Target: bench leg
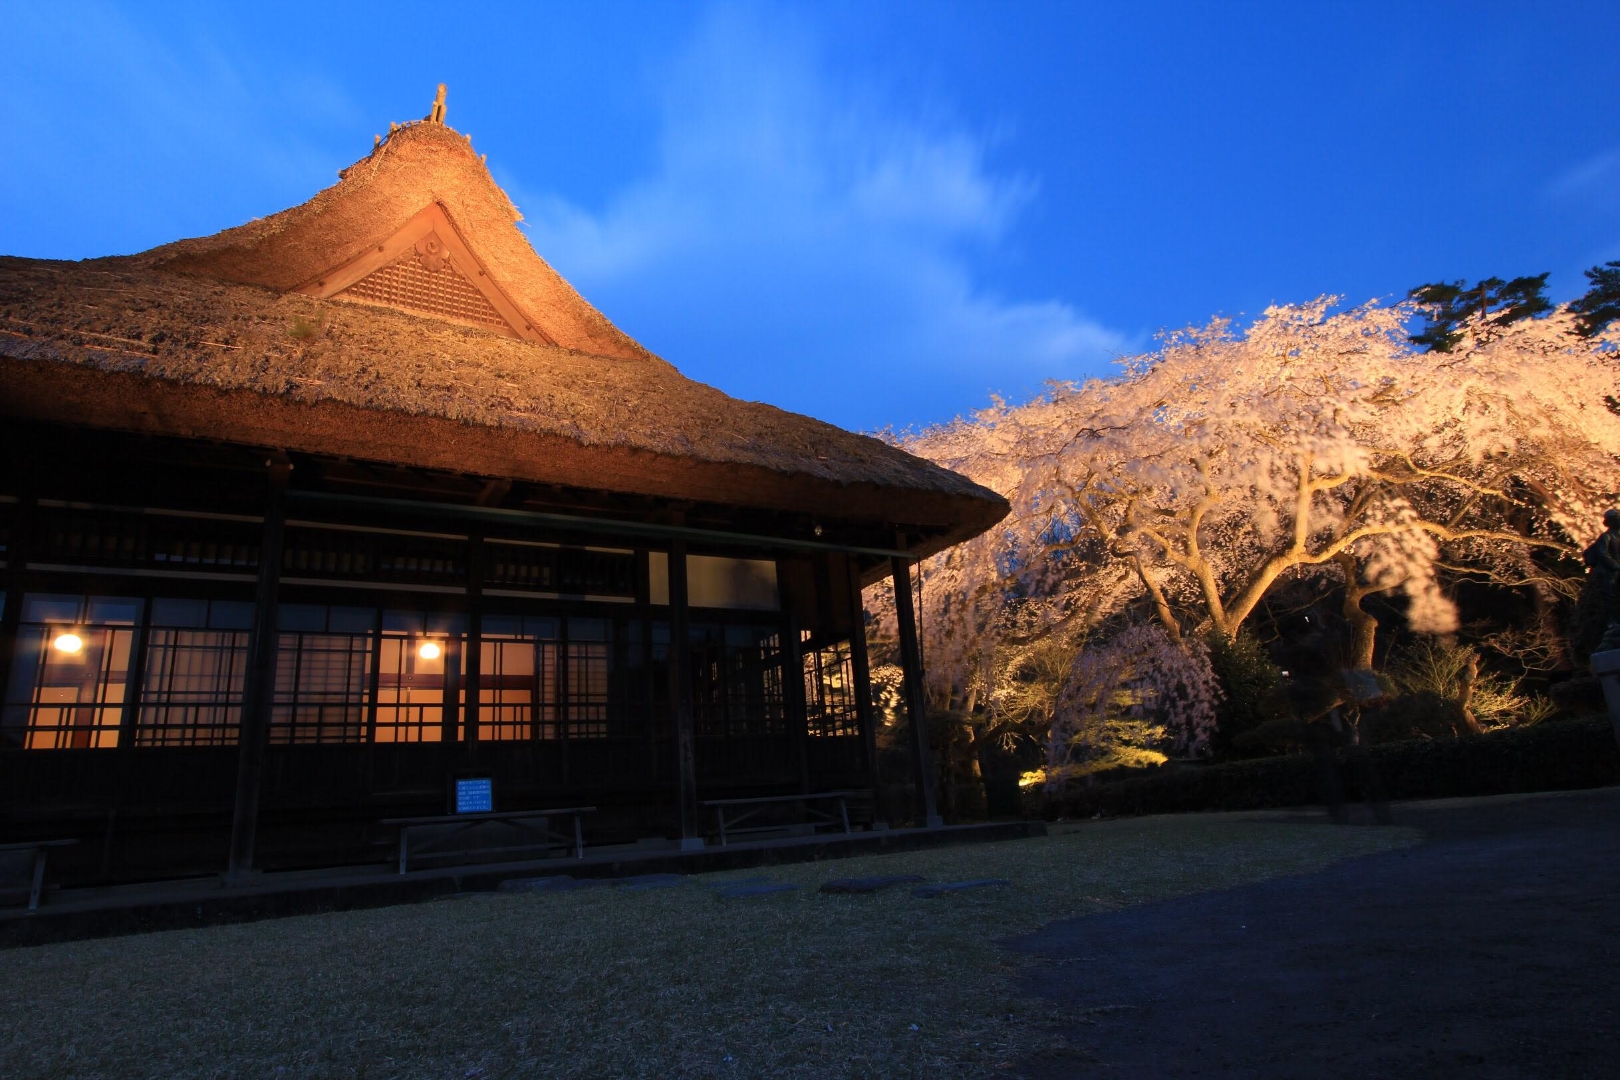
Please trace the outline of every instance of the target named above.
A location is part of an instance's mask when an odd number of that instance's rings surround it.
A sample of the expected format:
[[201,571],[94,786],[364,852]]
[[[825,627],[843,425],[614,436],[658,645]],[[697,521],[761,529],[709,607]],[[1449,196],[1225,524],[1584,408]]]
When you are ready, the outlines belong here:
[[838,801],[844,834],[852,833],[845,799],[840,798]]
[[42,893],[48,852],[46,848],[40,846],[35,852],[32,882],[28,905],[28,911],[34,911],[38,909]]
[[407,872],[408,846],[409,826],[402,826],[399,839],[399,849],[398,872],[402,875]]
[[721,846],[726,846],[727,842],[724,812],[724,808],[718,807],[716,809],[718,824],[719,838]]
[[576,814],[573,817],[575,844],[575,854],[577,859],[584,859],[583,848],[582,824],[580,815]]

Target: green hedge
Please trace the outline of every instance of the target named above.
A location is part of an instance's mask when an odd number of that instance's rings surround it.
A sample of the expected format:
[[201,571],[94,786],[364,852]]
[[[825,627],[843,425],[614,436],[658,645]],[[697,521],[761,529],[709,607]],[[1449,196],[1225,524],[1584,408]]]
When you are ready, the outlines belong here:
[[[1606,786],[1620,781],[1620,749],[1608,717],[1587,717],[1465,737],[1394,742],[1335,757],[1334,770],[1345,799],[1364,800],[1373,782],[1386,800],[1486,795]],[[1320,804],[1327,801],[1328,780],[1324,761],[1306,754],[1206,765],[1170,764],[1133,778],[1090,784],[1077,782],[1055,795],[1032,791],[1033,812],[1048,819],[1215,810],[1239,810]]]

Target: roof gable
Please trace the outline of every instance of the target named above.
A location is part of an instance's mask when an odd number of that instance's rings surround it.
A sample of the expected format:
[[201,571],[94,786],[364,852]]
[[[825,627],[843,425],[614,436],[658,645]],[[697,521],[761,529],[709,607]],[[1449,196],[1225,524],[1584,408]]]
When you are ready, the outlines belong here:
[[[411,312],[601,356],[639,359],[650,354],[594,308],[536,253],[516,224],[522,217],[472,148],[470,138],[444,125],[438,104],[428,119],[391,127],[369,155],[340,172],[340,181],[299,206],[210,236],[163,245],[137,257],[151,267],[224,281],[397,307]],[[443,244],[445,265],[438,270],[426,269],[441,258],[436,252],[412,253],[431,234]]]
[[298,287],[297,291],[321,298],[340,298],[381,305],[493,330],[521,339],[554,342],[530,322],[496,283],[464,239],[443,204],[436,201],[423,208],[392,235],[354,257]]

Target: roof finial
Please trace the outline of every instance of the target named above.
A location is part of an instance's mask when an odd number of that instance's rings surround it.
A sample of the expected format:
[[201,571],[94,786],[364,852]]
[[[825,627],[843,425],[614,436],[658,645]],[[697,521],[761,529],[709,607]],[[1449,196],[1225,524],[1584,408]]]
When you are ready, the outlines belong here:
[[437,94],[431,112],[426,119],[428,122],[442,125],[444,123],[446,90],[446,85],[441,83],[437,89]]

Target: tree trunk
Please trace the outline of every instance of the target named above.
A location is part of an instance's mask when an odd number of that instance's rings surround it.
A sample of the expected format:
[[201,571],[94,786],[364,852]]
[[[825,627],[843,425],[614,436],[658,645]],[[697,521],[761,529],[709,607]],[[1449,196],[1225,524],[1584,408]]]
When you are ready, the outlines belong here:
[[1352,629],[1351,667],[1356,670],[1369,670],[1373,667],[1378,621],[1361,607],[1363,597],[1382,590],[1361,584],[1358,564],[1355,556],[1347,552],[1341,552],[1333,557],[1341,568],[1345,580],[1342,613]]
[[1571,642],[1561,623],[1556,598],[1544,584],[1538,582],[1531,585],[1537,622],[1543,635],[1557,643],[1557,653],[1553,660],[1553,670],[1557,672],[1571,672],[1575,666],[1570,646]]
[[1171,640],[1179,644],[1182,638],[1179,625],[1162,590],[1148,572],[1139,555],[1132,553],[1130,560],[1139,578],[1153,600],[1156,614]]
[[[1538,628],[1545,639],[1556,643],[1556,654],[1552,659],[1554,672],[1568,672],[1575,669],[1569,639],[1562,626],[1556,598],[1551,590],[1542,580],[1531,581],[1530,589],[1534,605],[1534,613]],[[1535,563],[1530,549],[1526,546],[1519,555],[1525,562],[1530,575],[1538,575],[1542,569]],[[1521,520],[1525,515],[1516,515],[1515,529],[1528,539],[1532,534],[1530,521]]]
[[1470,733],[1479,734],[1483,730],[1470,706],[1472,694],[1479,674],[1477,657],[1471,656],[1462,676],[1461,688],[1458,701],[1461,708],[1463,719]]

